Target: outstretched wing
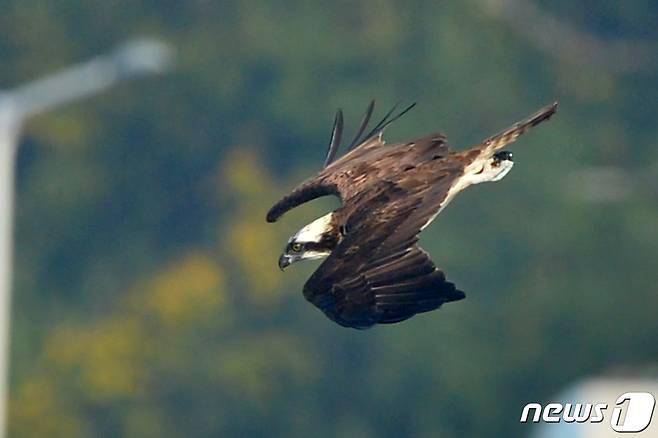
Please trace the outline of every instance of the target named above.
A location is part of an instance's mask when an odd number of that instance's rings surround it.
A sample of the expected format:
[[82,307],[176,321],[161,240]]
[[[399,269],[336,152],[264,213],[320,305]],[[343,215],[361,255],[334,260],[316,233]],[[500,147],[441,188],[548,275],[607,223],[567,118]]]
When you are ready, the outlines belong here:
[[519,136],[525,133],[533,127],[547,120],[557,111],[558,103],[553,103],[542,108],[530,116],[518,122],[506,129],[488,138],[476,146],[465,152],[467,154],[471,154],[478,156],[491,157],[497,151],[509,144],[517,140]]
[[[274,205],[267,214],[267,222],[274,222],[286,212],[299,205],[322,196],[335,195],[344,201],[360,191],[378,177],[383,177],[382,172],[395,172],[398,168],[400,149],[411,144],[395,145],[389,148],[381,148],[384,144],[382,137],[383,131],[392,123],[413,108],[415,104],[408,107],[394,116],[397,105],[392,108],[368,133],[364,134],[374,110],[374,100],[368,108],[359,128],[354,138],[347,147],[347,152],[336,160],[336,156],[341,144],[343,128],[343,118],[341,109],[337,112],[333,127],[323,170],[317,175],[303,183]],[[445,138],[437,134],[434,142],[435,146],[445,145]],[[418,156],[405,149],[407,162],[412,161]]]
[[[419,185],[405,188],[394,183],[383,183],[376,189],[356,200],[357,206],[345,221],[346,236],[304,285],[304,296],[319,308],[331,319],[341,325],[356,328],[367,328],[378,323],[395,323],[406,319],[418,313],[434,310],[444,303],[465,298],[464,293],[456,289],[455,285],[447,281],[443,272],[436,267],[427,254],[417,244],[417,236],[421,228],[440,208],[446,197],[455,175],[448,172],[439,182],[431,186]],[[353,206],[346,205],[347,210]]]

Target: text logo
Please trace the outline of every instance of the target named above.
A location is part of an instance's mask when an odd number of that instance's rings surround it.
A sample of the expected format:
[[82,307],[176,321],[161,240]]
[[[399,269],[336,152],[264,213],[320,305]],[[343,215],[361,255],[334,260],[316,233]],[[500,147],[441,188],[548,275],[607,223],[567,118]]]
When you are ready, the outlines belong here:
[[641,432],[649,426],[653,413],[655,405],[655,399],[652,394],[641,392],[630,392],[621,395],[616,402],[617,406],[623,405],[627,400],[629,402],[626,408],[626,413],[623,423],[621,420],[622,408],[618,407],[614,408],[611,420],[611,425],[612,429],[618,432]]
[[[532,422],[537,423],[541,421],[548,423],[558,423],[562,421],[569,423],[601,423],[605,418],[605,412],[608,408],[608,403],[578,403],[574,404],[568,403],[550,403],[545,406],[537,403],[529,403],[523,409],[520,420],[521,423]],[[650,424],[655,406],[655,399],[652,394],[644,392],[627,392],[617,398],[610,420],[610,427],[617,432],[640,432],[647,428]]]

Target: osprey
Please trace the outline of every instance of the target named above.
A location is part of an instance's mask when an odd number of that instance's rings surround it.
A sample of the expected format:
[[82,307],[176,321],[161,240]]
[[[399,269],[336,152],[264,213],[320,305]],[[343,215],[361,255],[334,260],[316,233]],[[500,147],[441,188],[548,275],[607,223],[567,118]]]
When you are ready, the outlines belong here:
[[418,246],[418,236],[460,191],[471,185],[501,179],[513,168],[512,152],[500,150],[531,128],[550,118],[556,112],[557,102],[545,107],[534,114],[463,152],[452,151],[442,133],[435,133],[407,142],[385,146],[382,136],[384,129],[411,109],[415,103],[393,117],[396,106],[365,135],[374,108],[372,101],[346,153],[336,160],[344,127],[342,110],[337,111],[323,169],[314,177],[307,180],[274,205],[267,214],[267,222],[275,222],[286,212],[303,203],[325,195],[337,195],[341,201],[341,207],[305,226],[290,238],[279,260],[281,270],[297,261],[308,259],[326,259],[305,283],[303,291],[305,298],[320,309],[331,319],[342,326],[363,329],[376,324],[401,322],[419,313],[437,309],[444,303],[463,299],[466,295],[456,288],[435,265],[424,250]]

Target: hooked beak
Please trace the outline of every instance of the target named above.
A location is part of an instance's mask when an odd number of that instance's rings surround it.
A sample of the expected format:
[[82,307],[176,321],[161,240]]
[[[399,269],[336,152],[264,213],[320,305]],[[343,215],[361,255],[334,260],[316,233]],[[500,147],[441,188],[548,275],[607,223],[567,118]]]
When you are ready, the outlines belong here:
[[291,258],[291,256],[284,254],[283,253],[279,259],[278,264],[281,271],[285,271],[283,270],[292,263]]

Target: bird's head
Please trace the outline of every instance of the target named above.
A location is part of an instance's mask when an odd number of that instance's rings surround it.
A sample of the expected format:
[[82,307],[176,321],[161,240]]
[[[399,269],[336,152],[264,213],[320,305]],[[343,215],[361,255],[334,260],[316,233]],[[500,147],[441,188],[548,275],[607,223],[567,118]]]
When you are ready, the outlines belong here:
[[301,260],[308,260],[321,259],[327,257],[335,247],[338,242],[339,234],[332,220],[334,213],[330,213],[315,220],[301,229],[289,239],[287,244],[282,254],[279,259],[279,266],[281,270],[294,263]]

